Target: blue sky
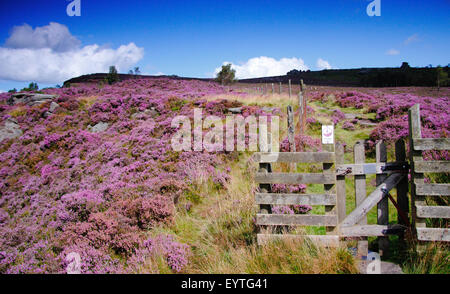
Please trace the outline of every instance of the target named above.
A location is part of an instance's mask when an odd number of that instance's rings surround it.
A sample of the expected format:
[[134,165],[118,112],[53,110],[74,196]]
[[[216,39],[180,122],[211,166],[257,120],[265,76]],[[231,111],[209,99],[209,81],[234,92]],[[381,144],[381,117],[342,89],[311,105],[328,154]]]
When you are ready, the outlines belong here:
[[[104,71],[112,62],[118,63],[120,72],[125,72],[138,65],[143,73],[152,74],[162,73],[196,77],[211,77],[222,62],[231,62],[241,77],[283,73],[288,68],[312,69],[398,66],[405,60],[412,66],[443,65],[449,64],[450,0],[408,1],[381,0],[381,16],[368,17],[366,10],[369,0],[299,1],[179,1],[163,0],[155,1],[81,0],[81,16],[68,17],[66,7],[72,1],[0,1],[0,90],[7,90],[13,87],[20,88],[32,81],[38,81],[40,87],[59,84],[72,74]],[[30,42],[31,36],[38,39],[46,34],[35,31],[37,27],[44,28],[43,32],[52,32],[51,39],[58,39],[56,43],[46,40],[39,48]],[[30,25],[27,29],[13,31],[14,26]]]

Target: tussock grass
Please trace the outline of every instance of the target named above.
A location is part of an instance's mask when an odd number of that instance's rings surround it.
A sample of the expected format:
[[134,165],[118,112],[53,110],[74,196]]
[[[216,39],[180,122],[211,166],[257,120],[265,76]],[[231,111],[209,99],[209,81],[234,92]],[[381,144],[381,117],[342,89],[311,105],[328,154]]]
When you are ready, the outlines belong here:
[[256,185],[252,178],[255,164],[249,163],[249,154],[242,154],[239,160],[230,163],[231,173],[231,179],[224,189],[218,189],[204,180],[196,188],[202,200],[189,211],[185,210],[186,199],[180,199],[174,223],[170,226],[157,228],[160,233],[173,233],[177,235],[178,241],[189,244],[192,250],[190,262],[185,272],[190,273],[216,273],[220,274],[243,273],[357,273],[353,258],[345,248],[329,249],[319,247],[308,241],[277,241],[261,246],[256,245],[256,228],[254,220],[258,208],[254,203],[254,193]]

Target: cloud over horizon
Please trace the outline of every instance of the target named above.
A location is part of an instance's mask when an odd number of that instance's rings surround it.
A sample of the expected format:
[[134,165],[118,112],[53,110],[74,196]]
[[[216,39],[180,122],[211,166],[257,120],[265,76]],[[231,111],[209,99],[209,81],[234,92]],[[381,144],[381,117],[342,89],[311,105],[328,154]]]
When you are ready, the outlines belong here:
[[332,69],[332,67],[328,61],[321,59],[323,58],[318,58],[317,62],[316,63],[316,67],[320,70],[328,69]]
[[418,34],[414,34],[410,36],[404,41],[405,46],[406,45],[408,45],[412,43],[420,41],[419,36]]
[[400,51],[393,48],[389,50],[386,52],[386,55],[394,56],[395,55],[399,55],[400,53]]
[[76,76],[99,72],[107,72],[110,65],[115,65],[119,72],[127,70],[143,58],[144,49],[136,46],[133,42],[120,46],[116,49],[107,48],[96,44],[88,45],[81,47],[81,41],[72,35],[66,25],[52,22],[46,26],[33,28],[26,24],[14,27],[4,47],[0,47],[0,63],[2,67],[0,74],[0,79],[16,81],[34,81],[44,83],[59,83]]
[[[223,62],[223,66],[230,63],[232,64],[231,68],[236,70],[236,78],[240,79],[251,78],[285,75],[289,71],[294,69],[301,70],[307,70],[309,69],[301,58],[291,57],[293,58],[282,58],[278,60],[273,58],[264,56],[257,57],[251,58],[246,62],[240,65],[237,65],[231,62]],[[221,70],[221,66],[215,69],[215,75]]]

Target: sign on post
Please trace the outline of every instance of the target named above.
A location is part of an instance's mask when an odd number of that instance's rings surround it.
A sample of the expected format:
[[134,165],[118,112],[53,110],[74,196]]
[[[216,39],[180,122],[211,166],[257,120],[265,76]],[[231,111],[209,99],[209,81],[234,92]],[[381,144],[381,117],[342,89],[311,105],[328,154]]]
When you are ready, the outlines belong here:
[[332,125],[322,125],[322,144],[334,144],[334,126]]

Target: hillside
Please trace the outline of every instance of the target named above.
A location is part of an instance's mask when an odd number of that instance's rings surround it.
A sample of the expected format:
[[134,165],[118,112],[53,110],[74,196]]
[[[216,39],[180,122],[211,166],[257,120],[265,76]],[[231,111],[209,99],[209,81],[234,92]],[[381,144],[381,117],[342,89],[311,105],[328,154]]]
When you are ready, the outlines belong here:
[[[72,251],[81,255],[82,273],[357,273],[357,261],[347,248],[325,248],[309,243],[286,242],[257,246],[255,218],[257,207],[253,196],[257,188],[253,177],[257,167],[251,159],[252,152],[174,151],[170,142],[177,129],[172,126],[173,118],[181,115],[193,120],[195,108],[224,120],[232,108],[238,108],[242,116],[263,115],[280,117],[280,149],[287,151],[285,107],[291,102],[285,88],[281,95],[261,95],[254,92],[254,85],[224,87],[213,82],[162,77],[129,79],[110,85],[93,83],[102,76],[95,75],[88,78],[73,80],[64,88],[43,90],[43,96],[0,94],[1,131],[15,130],[0,142],[0,273],[65,273],[69,261],[65,259]],[[294,138],[299,151],[321,151],[320,125],[334,122],[336,129],[336,141],[346,143],[346,160],[351,160],[352,145],[358,140],[365,140],[369,149],[373,151],[375,141],[382,139],[389,143],[407,136],[407,109],[418,102],[423,109],[423,137],[448,137],[450,130],[450,101],[448,88],[438,92],[430,88],[397,88],[375,89],[308,87],[307,132]],[[420,256],[409,253],[393,256],[392,260],[400,264],[405,272],[448,272],[448,251]],[[274,186],[281,193],[304,193],[318,190],[317,186]],[[273,207],[286,214],[317,212],[315,207],[296,210],[289,206]],[[429,152],[428,157],[448,159],[450,154]],[[376,210],[368,215],[369,224],[376,222]],[[354,199],[348,198],[348,210],[355,206]],[[324,234],[324,227],[318,227],[315,233]],[[392,220],[398,216],[391,206]],[[276,170],[285,170],[286,166],[277,166]]]

